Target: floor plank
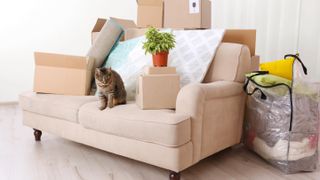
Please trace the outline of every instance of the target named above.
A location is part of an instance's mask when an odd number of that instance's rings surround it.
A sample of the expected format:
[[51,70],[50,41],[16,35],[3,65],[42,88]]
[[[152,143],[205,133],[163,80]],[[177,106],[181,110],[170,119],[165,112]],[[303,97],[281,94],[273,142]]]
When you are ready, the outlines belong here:
[[[42,142],[34,142],[32,129],[22,125],[22,113],[16,104],[8,104],[6,105],[0,105],[0,180],[159,180],[164,180],[168,179],[168,171],[106,152],[60,138],[54,135],[43,133]],[[286,175],[269,165],[255,154],[246,150],[242,145],[236,147],[230,148],[205,159],[196,165],[182,172],[182,180],[219,180],[223,179],[232,180],[240,179],[247,180],[262,180],[266,179],[281,180],[315,180],[320,179],[320,170],[310,173],[301,173],[290,175]]]

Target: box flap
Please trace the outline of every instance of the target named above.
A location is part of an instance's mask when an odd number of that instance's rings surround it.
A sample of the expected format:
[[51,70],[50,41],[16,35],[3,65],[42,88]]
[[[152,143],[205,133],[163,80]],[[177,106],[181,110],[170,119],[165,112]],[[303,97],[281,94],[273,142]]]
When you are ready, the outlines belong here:
[[90,66],[93,62],[93,59],[91,58],[86,57],[82,56],[73,56],[67,55],[55,54],[49,53],[35,52],[34,54],[35,60],[35,64],[38,65],[42,66],[61,67],[68,68],[83,69],[87,69],[88,65]]
[[227,29],[226,31],[223,39],[222,42],[227,42],[238,43],[246,45],[249,47],[251,53],[251,57],[255,55],[256,43],[256,30],[252,29]]
[[118,23],[123,29],[136,28],[137,26],[133,20],[122,19],[118,18],[110,17],[110,20],[112,20]]
[[126,29],[125,32],[124,36],[124,40],[127,40],[142,36],[144,36],[146,31],[149,29],[145,28],[128,28],[130,29]]
[[100,32],[103,26],[106,22],[107,20],[106,19],[98,18],[95,25],[92,30],[92,32]]
[[163,0],[136,0],[138,5],[142,5],[153,6],[162,6],[163,2]]

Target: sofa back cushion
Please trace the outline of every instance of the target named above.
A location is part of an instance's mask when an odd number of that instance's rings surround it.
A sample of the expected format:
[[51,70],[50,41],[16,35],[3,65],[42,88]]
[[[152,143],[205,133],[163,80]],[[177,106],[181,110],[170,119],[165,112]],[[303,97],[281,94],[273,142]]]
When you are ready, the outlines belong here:
[[203,82],[206,83],[217,81],[223,81],[223,80],[227,81],[244,82],[246,73],[251,71],[251,57],[249,48],[245,45],[233,43],[221,43],[211,64],[208,70]]

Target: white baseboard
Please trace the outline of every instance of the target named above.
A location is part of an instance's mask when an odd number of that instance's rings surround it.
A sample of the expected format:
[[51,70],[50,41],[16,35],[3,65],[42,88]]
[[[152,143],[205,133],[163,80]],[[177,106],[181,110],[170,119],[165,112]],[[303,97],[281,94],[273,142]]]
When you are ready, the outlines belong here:
[[18,105],[18,102],[16,101],[10,101],[6,102],[0,102],[0,105]]

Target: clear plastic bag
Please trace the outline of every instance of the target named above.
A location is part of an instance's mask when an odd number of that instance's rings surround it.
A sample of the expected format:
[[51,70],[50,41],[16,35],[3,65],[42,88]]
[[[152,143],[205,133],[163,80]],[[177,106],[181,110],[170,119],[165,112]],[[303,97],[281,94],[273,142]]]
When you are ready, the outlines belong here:
[[[317,168],[318,158],[319,117],[319,91],[316,85],[308,81],[305,75],[307,72],[299,57],[294,56],[296,59],[293,64],[293,77],[291,86],[281,83],[270,86],[264,86],[257,83],[253,80],[252,76],[247,78],[245,90],[249,96],[248,97],[246,109],[244,142],[248,148],[252,150],[273,165],[277,167],[286,173],[295,173],[301,171],[313,171]],[[258,76],[264,73],[258,72],[253,76]]]

